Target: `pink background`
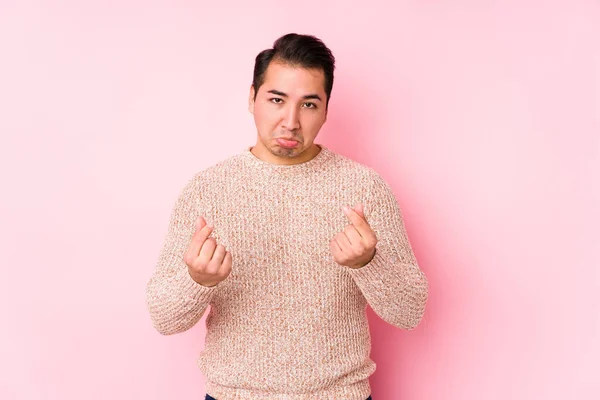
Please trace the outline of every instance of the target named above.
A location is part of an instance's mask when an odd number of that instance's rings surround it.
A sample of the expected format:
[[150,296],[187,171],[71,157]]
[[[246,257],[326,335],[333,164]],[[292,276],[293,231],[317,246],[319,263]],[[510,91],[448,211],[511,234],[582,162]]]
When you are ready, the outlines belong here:
[[180,335],[164,337],[153,330],[145,306],[144,287],[153,270],[176,196],[192,174],[255,143],[255,129],[246,104],[255,55],[286,32],[313,33],[333,49],[338,65],[329,118],[317,141],[378,170],[391,184],[401,204],[415,252],[430,281],[430,301],[422,324],[411,333],[392,328],[370,313],[378,372],[372,378],[374,400],[553,399],[600,399],[600,231],[600,5],[594,1],[369,1],[354,7],[346,1],[312,2],[122,1],[0,1],[0,177],[2,183],[0,313],[0,398],[4,400],[203,399],[204,381],[194,362],[203,342],[203,323]]

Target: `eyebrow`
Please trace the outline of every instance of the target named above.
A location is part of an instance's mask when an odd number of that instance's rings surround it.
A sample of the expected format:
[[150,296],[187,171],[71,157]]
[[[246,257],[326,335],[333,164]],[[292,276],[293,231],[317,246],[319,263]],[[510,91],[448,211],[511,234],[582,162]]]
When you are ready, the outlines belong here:
[[[317,94],[310,94],[303,96],[303,99],[316,99],[320,101],[322,101],[321,97]],[[276,95],[284,97],[288,97],[289,96],[285,93],[274,89],[270,90],[266,93],[271,93]]]

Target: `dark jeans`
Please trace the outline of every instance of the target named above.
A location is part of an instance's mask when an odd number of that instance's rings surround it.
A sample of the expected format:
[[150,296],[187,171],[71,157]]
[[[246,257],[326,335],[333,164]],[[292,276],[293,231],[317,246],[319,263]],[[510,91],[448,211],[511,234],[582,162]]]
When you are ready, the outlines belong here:
[[[207,394],[206,395],[205,400],[218,400],[214,398]],[[372,400],[372,397],[370,396],[365,400]]]

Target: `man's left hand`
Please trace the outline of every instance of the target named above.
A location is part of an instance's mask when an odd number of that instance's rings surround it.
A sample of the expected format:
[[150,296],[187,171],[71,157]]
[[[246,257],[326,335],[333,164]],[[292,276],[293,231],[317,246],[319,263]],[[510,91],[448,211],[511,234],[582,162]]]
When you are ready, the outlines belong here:
[[337,234],[330,242],[330,249],[336,263],[355,269],[361,268],[370,262],[374,258],[377,241],[376,235],[364,217],[364,210],[362,204],[358,204],[355,208],[344,206],[343,209],[350,222],[343,231]]

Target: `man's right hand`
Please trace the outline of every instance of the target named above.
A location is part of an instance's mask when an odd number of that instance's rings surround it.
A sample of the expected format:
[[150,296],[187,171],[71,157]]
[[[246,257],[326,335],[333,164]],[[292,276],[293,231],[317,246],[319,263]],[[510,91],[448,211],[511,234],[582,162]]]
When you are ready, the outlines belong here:
[[210,225],[208,225],[203,217],[199,217],[196,222],[196,230],[187,251],[184,256],[184,261],[188,267],[188,271],[193,280],[202,285],[208,287],[214,286],[228,277],[232,268],[232,254],[221,244],[217,245],[216,240],[209,237],[214,228]]

